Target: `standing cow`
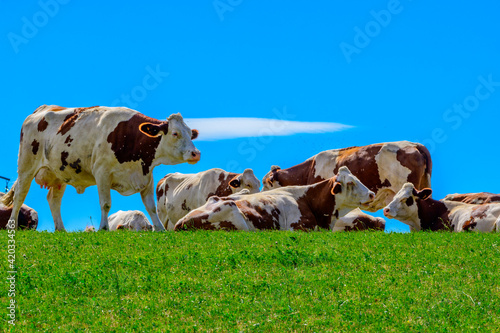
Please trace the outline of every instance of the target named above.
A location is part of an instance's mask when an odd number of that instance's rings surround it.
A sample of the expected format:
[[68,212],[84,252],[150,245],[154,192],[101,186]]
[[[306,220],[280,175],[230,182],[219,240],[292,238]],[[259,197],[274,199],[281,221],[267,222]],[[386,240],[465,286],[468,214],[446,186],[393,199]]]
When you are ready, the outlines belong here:
[[[19,212],[18,217],[18,224],[20,229],[36,229],[38,225],[38,215],[36,211],[32,208],[28,207],[29,206],[23,204]],[[7,207],[0,202],[0,229],[6,229],[10,217],[12,213],[12,208]],[[4,193],[0,192],[0,200],[4,195]]]
[[169,174],[159,181],[157,188],[157,197],[158,217],[167,230],[172,230],[179,219],[185,215],[191,210],[205,204],[209,197],[214,195],[219,196],[226,196],[240,191],[244,189],[248,189],[249,193],[254,193],[259,192],[260,186],[260,182],[255,176],[251,169],[246,169],[242,174],[232,173],[217,168],[213,168],[196,174],[187,174],[175,173]]
[[430,187],[430,183],[432,168],[431,156],[426,147],[420,144],[406,141],[375,144],[358,147],[354,147],[324,151],[295,166],[285,169],[275,166],[263,177],[264,191],[282,186],[312,184],[329,178],[336,174],[340,167],[347,166],[356,177],[372,191],[376,194],[375,200],[366,210],[374,212],[386,206],[403,185],[407,182],[411,182],[418,188]]
[[410,226],[411,230],[428,230],[432,231],[443,230],[459,232],[464,231],[480,231],[485,232],[500,231],[500,204],[496,203],[476,205],[459,202],[449,201],[440,201],[430,198],[432,191],[429,187],[421,190],[416,190],[413,184],[407,183],[403,187],[395,196],[391,203],[384,208],[384,215],[389,218],[393,218]]
[[161,164],[171,165],[186,162],[193,164],[199,161],[200,154],[191,141],[197,137],[198,131],[189,129],[180,114],[173,114],[165,121],[150,118],[136,111],[121,107],[67,108],[43,105],[24,121],[21,132],[18,166],[18,179],[10,191],[1,200],[7,206],[14,205],[10,219],[17,221],[17,215],[28,192],[33,178],[40,185],[49,189],[47,198],[54,221],[56,230],[65,230],[60,213],[61,200],[67,184],[75,187],[77,193],[83,193],[87,186],[97,185],[101,211],[100,230],[108,228],[108,215],[111,205],[110,189],[114,189],[123,195],[129,195],[139,192],[156,230],[165,230],[156,213],[152,172],[153,168]]
[[290,186],[253,194],[235,194],[222,198],[214,196],[209,199],[206,204],[192,211],[177,222],[174,230],[192,229],[202,229],[251,230],[277,229],[282,230],[313,230],[317,228],[330,229],[339,217],[356,207],[366,205],[374,199],[374,193],[364,186],[346,167],[342,167],[334,177],[315,184],[303,186]]

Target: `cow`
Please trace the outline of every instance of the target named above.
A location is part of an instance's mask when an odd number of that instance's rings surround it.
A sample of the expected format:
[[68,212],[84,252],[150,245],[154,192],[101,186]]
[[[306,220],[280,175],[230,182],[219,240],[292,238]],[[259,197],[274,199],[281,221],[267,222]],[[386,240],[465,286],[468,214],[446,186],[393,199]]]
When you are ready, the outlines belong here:
[[174,230],[193,229],[206,229],[245,230],[249,231],[274,229],[281,230],[313,230],[319,228],[330,229],[337,219],[354,208],[368,204],[374,197],[374,193],[364,186],[346,167],[342,167],[334,177],[315,184],[302,186],[290,186],[252,194],[244,193],[231,195],[227,197],[212,196],[206,204],[190,212],[176,223]]
[[71,108],[43,105],[27,118],[22,125],[18,163],[18,178],[9,192],[1,200],[7,206],[13,205],[11,220],[15,220],[17,228],[17,214],[29,190],[33,178],[41,186],[49,189],[47,199],[50,207],[56,230],[65,230],[60,212],[61,201],[67,184],[73,186],[80,195],[88,186],[97,185],[101,213],[100,230],[109,230],[108,215],[111,206],[110,189],[115,190],[123,195],[129,195],[139,192],[145,207],[152,220],[155,230],[160,231],[165,230],[156,213],[152,169],[161,164],[173,165],[186,162],[193,164],[200,160],[200,152],[195,147],[192,141],[197,137],[198,132],[189,128],[184,122],[181,114],[171,114],[165,122],[148,117],[134,110],[122,107],[105,107]]
[[454,194],[449,194],[445,196],[442,200],[449,201],[456,201],[471,204],[482,204],[487,203],[500,202],[500,194],[495,194],[487,192],[482,192],[478,193]]
[[147,218],[143,212],[137,210],[131,211],[125,211],[119,210],[119,211],[109,216],[108,220],[109,226],[110,231],[125,229],[137,231],[148,231],[152,230],[152,226]]
[[385,231],[385,220],[382,218],[369,215],[363,212],[358,208],[356,208],[342,217],[337,220],[332,228],[332,232],[353,231],[372,230],[376,230]]
[[157,197],[158,217],[167,230],[172,230],[179,219],[185,215],[191,210],[205,204],[209,197],[215,195],[220,197],[229,195],[240,191],[244,189],[248,189],[250,193],[254,193],[259,192],[260,186],[260,182],[251,169],[247,169],[241,174],[228,172],[218,168],[210,169],[209,170],[194,174],[187,174],[175,173],[169,174],[159,181],[156,191]]
[[500,231],[500,204],[496,203],[477,205],[451,201],[441,201],[430,198],[432,191],[429,187],[418,191],[412,183],[406,183],[400,191],[395,196],[390,204],[385,207],[383,212],[386,217],[396,219],[408,225],[415,231],[424,230],[434,231],[443,230],[458,232],[465,231],[479,231],[483,232]]
[[[23,204],[18,214],[19,228],[22,229],[36,229],[38,225],[38,214],[34,209]],[[0,202],[0,229],[6,229],[10,217],[12,212],[12,208],[7,207]],[[4,197],[4,193],[0,192],[0,198]]]
[[430,187],[432,168],[432,163],[430,154],[426,147],[420,144],[406,141],[373,144],[365,146],[336,149],[324,151],[308,159],[304,162],[286,169],[282,169],[278,166],[272,166],[271,171],[266,174],[262,181],[264,190],[291,185],[309,185],[330,178],[343,166],[347,166],[360,181],[376,194],[375,200],[366,210],[374,212],[382,208],[390,202],[393,197],[406,182],[411,182],[418,188]]

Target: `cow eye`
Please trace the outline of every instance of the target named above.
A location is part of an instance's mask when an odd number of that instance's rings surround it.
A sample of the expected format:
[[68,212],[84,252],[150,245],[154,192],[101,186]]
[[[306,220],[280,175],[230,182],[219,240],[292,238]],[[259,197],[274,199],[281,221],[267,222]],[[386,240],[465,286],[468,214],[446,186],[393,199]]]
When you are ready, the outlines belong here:
[[414,202],[413,197],[410,197],[406,199],[406,204],[407,206],[411,206],[413,203]]
[[178,133],[177,132],[173,132],[172,134],[174,137],[178,137]]

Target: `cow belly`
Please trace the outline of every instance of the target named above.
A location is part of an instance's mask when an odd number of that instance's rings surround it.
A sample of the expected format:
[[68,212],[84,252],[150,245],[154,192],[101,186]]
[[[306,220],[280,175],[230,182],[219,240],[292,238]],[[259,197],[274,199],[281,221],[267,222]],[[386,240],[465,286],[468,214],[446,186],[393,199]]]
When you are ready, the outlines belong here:
[[55,172],[47,167],[42,167],[38,172],[35,177],[35,182],[42,187],[48,188],[53,187],[59,187],[63,184],[68,184],[74,187],[77,191],[80,194],[84,192],[85,188],[96,184],[94,177],[90,174],[84,171],[77,174],[71,171],[61,171]]

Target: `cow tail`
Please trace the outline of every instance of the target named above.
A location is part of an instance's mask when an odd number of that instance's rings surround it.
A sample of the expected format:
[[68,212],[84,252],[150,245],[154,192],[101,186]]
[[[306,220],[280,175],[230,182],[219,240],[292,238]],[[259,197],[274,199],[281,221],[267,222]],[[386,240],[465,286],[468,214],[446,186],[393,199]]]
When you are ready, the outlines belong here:
[[2,204],[7,207],[11,207],[13,203],[15,190],[17,184],[17,180],[16,180],[10,190],[4,195],[3,195],[1,199],[0,199]]
[[432,163],[432,161],[430,153],[426,147],[424,145],[418,144],[416,148],[424,158],[426,167],[425,170],[423,177],[421,180],[420,188],[431,188]]

